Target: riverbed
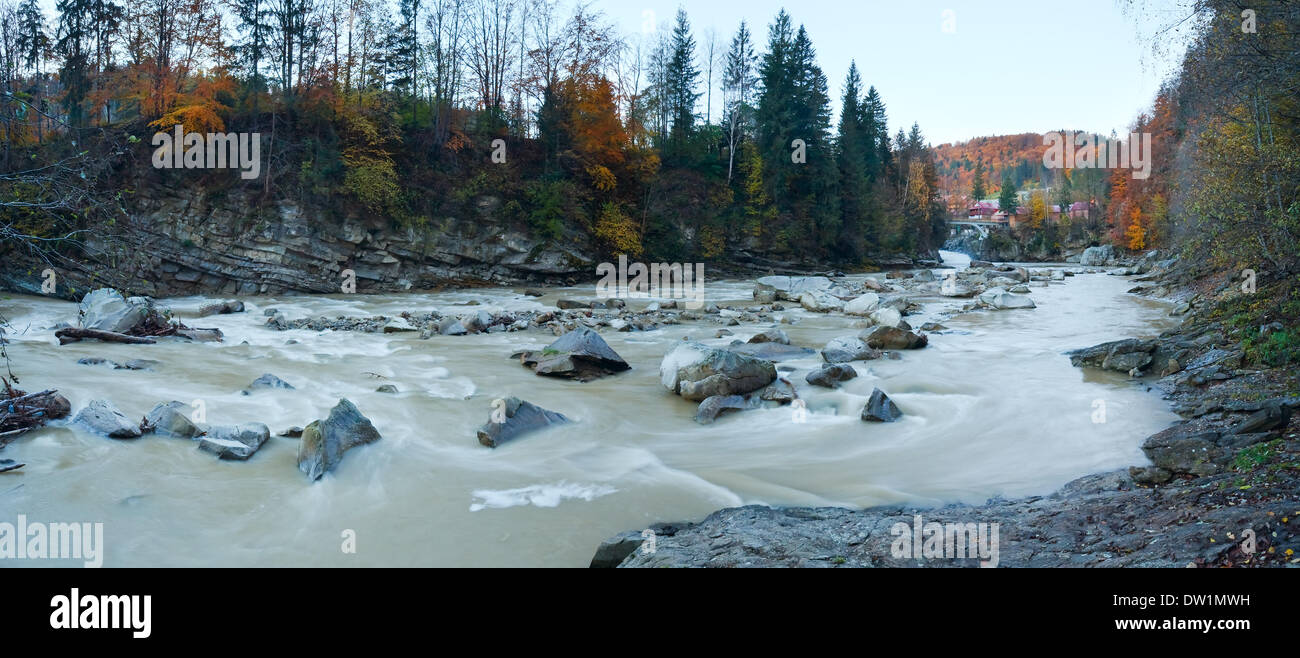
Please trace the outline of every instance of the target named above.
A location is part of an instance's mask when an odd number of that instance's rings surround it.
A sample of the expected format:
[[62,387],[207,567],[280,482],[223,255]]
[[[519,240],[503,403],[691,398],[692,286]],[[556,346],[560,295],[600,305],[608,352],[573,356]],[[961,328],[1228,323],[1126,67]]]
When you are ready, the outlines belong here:
[[[719,324],[689,321],[648,332],[601,332],[633,370],[586,384],[537,376],[508,357],[515,351],[546,346],[555,337],[542,331],[454,336],[272,330],[262,312],[273,307],[289,318],[545,309],[561,298],[594,296],[592,286],[544,289],[542,298],[525,296],[523,287],[418,294],[246,297],[246,313],[196,318],[207,296],[161,300],[190,326],[220,328],[226,341],[208,344],[164,340],[153,346],[82,342],[59,347],[50,326],[77,318],[75,303],[15,295],[0,302],[12,328],[9,350],[25,391],[58,388],[77,411],[93,398],[109,399],[133,419],[170,399],[202,407],[210,424],[265,423],[274,433],[324,417],[340,398],[348,398],[375,424],[383,440],[351,451],[337,469],[313,485],[296,467],[296,440],[274,437],[248,462],[222,462],[189,441],[154,436],[118,442],[61,421],[10,444],[1,455],[27,463],[21,471],[0,475],[0,521],[103,522],[106,566],[586,566],[599,542],[615,534],[659,522],[698,519],[722,507],[742,505],[863,507],[886,504],[933,505],[1045,494],[1080,476],[1147,462],[1139,445],[1177,418],[1157,396],[1117,373],[1074,368],[1062,352],[1121,338],[1156,334],[1174,324],[1164,303],[1124,293],[1132,285],[1122,277],[1082,273],[1031,291],[1036,310],[955,312],[965,300],[931,297],[909,324],[938,320],[948,329],[930,335],[928,348],[904,352],[901,359],[853,363],[860,375],[835,391],[808,386],[803,375],[822,364],[819,355],[779,364],[808,405],[806,416],[786,407],[732,413],[707,426],[694,422],[695,405],[665,391],[659,380],[659,360],[683,336],[721,347],[773,326],[771,322],[727,327],[734,335],[715,339]],[[493,399],[516,396],[579,421],[490,450],[474,434],[489,418]],[[808,312],[786,302],[790,343],[819,349],[833,337],[857,333],[849,316]],[[708,303],[752,307],[753,280],[706,281]],[[897,424],[865,423],[858,416],[874,387],[884,390],[905,414]],[[77,364],[84,357],[157,360],[150,371]],[[294,385],[295,390],[240,391],[265,372]],[[355,553],[342,551],[348,530],[355,534]],[[397,395],[375,391],[386,383],[398,387]]]

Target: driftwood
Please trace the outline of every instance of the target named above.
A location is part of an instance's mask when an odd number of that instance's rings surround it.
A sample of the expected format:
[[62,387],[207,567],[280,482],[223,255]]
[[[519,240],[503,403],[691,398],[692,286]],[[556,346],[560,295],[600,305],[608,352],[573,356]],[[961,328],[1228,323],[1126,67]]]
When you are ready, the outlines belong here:
[[131,344],[153,344],[157,342],[151,338],[133,336],[109,331],[79,328],[65,328],[57,331],[55,335],[59,340],[61,345],[86,339],[92,339],[104,341]]
[[30,394],[13,388],[8,381],[3,381],[4,386],[0,396],[0,447],[19,435],[42,426],[49,420],[66,417],[71,411],[68,401],[52,389]]

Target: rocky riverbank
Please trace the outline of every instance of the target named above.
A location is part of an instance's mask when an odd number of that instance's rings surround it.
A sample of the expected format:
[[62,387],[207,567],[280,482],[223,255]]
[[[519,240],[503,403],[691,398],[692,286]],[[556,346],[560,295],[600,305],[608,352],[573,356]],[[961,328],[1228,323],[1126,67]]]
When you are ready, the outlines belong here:
[[[1236,283],[1223,277],[1212,281],[1195,278],[1187,267],[1153,252],[1113,274],[1138,277],[1133,293],[1172,298],[1183,325],[1154,339],[1132,339],[1083,348],[1068,355],[1077,367],[1109,369],[1127,373],[1139,384],[1164,394],[1183,421],[1146,439],[1142,448],[1152,464],[1080,478],[1050,496],[933,508],[890,507],[865,509],[744,507],[720,510],[697,523],[666,524],[613,537],[599,547],[592,566],[655,567],[816,566],[977,566],[978,559],[895,558],[896,524],[911,526],[918,515],[927,523],[997,524],[1001,531],[999,566],[1144,566],[1148,567],[1300,565],[1300,414],[1292,413],[1300,403],[1296,374],[1285,369],[1248,367],[1239,337],[1209,312],[1216,304],[1236,294]],[[1281,329],[1270,325],[1256,328],[1261,334]],[[654,536],[653,549],[647,549],[646,536]],[[969,275],[957,283],[964,291]]]

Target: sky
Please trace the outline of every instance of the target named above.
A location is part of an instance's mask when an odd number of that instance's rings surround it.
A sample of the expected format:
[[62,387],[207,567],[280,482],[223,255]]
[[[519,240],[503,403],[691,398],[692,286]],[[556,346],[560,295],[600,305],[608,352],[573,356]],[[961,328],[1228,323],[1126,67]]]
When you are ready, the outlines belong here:
[[[669,29],[679,6],[687,11],[696,37],[699,57],[706,30],[716,29],[720,50],[725,50],[741,19],[747,20],[762,50],[772,18],[785,6],[795,25],[805,24],[827,77],[836,112],[850,62],[856,60],[865,86],[875,85],[887,106],[891,134],[917,121],[928,141],[935,145],[984,136],[1070,129],[1104,134],[1125,134],[1139,113],[1148,109],[1169,69],[1168,61],[1153,61],[1149,42],[1140,42],[1138,25],[1111,0],[708,0],[664,1],[642,0],[596,0],[593,4],[617,24],[624,35],[641,34],[650,24]],[[715,117],[721,100],[714,94]]]

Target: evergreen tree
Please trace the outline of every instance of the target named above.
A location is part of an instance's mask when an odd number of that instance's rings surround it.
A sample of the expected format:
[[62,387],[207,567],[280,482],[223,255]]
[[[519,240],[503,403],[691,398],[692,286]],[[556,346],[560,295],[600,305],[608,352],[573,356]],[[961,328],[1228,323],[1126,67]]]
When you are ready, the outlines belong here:
[[18,30],[18,39],[16,45],[21,64],[40,75],[40,66],[51,44],[50,39],[46,32],[45,19],[38,0],[24,0],[17,10]]
[[999,206],[1000,210],[1007,212],[1009,217],[1014,217],[1018,203],[1018,198],[1017,191],[1012,178],[1011,172],[1007,171],[1003,176],[1001,190],[999,196]]
[[91,85],[90,74],[90,43],[93,33],[95,0],[58,0],[56,7],[60,15],[55,50],[63,60],[58,76],[65,92],[62,103],[70,125],[85,126],[87,120],[85,102]]
[[982,156],[977,159],[974,171],[972,186],[972,196],[975,202],[983,200],[987,194],[987,190]]
[[855,62],[852,62],[844,86],[837,142],[838,146],[837,162],[840,181],[841,236],[838,242],[841,257],[856,260],[864,253],[865,233],[864,219],[869,192],[866,168],[868,154],[864,137],[868,129],[862,122],[866,113],[862,112],[861,79]]
[[671,127],[670,139],[671,151],[677,155],[682,154],[693,129],[696,117],[695,106],[701,94],[696,92],[698,85],[700,73],[695,64],[695,40],[691,34],[689,21],[684,10],[679,8],[671,41],[671,53],[667,68],[667,97]]

